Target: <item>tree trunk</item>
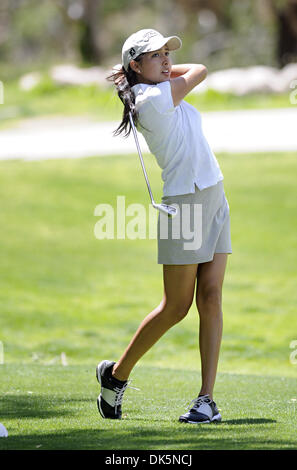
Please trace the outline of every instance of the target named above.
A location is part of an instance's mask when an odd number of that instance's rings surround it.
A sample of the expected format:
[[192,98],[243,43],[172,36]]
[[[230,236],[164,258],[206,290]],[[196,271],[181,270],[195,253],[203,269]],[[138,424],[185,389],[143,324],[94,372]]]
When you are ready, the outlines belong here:
[[81,35],[80,33],[79,47],[81,55],[84,61],[90,63],[100,63],[102,57],[101,50],[98,44],[97,38],[97,34],[98,26],[100,23],[99,13],[98,15],[101,0],[84,0],[84,12],[83,16],[80,21]]
[[278,61],[280,66],[282,67],[289,63],[293,62],[297,62],[297,3],[290,2],[283,10],[279,12],[278,19],[279,30],[278,53]]
[[279,66],[282,67],[291,62],[297,62],[297,0],[288,0],[285,6],[279,9],[273,0],[267,0],[267,3],[277,22],[278,39],[277,42],[277,57]]

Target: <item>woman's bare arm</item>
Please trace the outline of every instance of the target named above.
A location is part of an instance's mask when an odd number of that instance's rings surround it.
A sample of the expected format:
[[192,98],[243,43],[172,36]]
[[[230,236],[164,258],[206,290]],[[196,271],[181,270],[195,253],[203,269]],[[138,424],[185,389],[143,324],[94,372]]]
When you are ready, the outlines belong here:
[[172,69],[170,79],[171,89],[173,100],[174,106],[177,106],[182,100],[191,90],[205,79],[207,75],[207,69],[204,65],[200,64],[178,64],[172,66]]

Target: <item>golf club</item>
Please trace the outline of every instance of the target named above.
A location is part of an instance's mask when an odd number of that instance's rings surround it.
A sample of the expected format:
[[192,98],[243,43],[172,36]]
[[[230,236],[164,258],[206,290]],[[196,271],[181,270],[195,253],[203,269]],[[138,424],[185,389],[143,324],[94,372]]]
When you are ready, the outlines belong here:
[[139,156],[143,171],[147,186],[153,207],[160,211],[165,213],[169,215],[171,217],[177,214],[177,209],[174,207],[169,205],[163,204],[159,204],[155,203],[152,193],[146,170],[145,167],[143,158],[139,143],[139,142],[135,125],[133,119],[131,111],[129,113],[129,117],[134,137]]

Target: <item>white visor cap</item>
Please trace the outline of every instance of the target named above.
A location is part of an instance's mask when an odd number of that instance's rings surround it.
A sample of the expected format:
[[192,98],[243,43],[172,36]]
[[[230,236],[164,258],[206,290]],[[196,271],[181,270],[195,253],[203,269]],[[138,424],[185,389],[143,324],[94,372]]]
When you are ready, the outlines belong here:
[[135,33],[128,37],[123,46],[122,51],[122,65],[127,72],[131,60],[136,59],[140,54],[157,50],[161,49],[165,44],[168,46],[169,50],[177,50],[182,46],[182,42],[180,38],[176,36],[165,37],[157,31],[152,29],[144,29]]

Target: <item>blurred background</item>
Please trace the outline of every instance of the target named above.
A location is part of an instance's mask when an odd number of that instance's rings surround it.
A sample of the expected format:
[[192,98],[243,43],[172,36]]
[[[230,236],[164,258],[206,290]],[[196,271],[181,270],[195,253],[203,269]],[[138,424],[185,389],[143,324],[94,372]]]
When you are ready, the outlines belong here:
[[109,66],[119,61],[119,51],[124,40],[136,30],[150,26],[161,31],[165,35],[176,33],[183,37],[183,47],[177,55],[178,61],[206,61],[210,71],[226,68],[259,64],[271,66],[282,67],[291,62],[296,62],[297,54],[297,4],[294,0],[202,0],[42,0],[2,0],[0,8],[0,53],[1,75],[5,77],[12,76],[9,72],[12,65],[19,71],[71,60],[76,63]]
[[[11,448],[103,448],[156,448],[157,443],[170,449],[189,448],[296,448],[296,376],[296,332],[297,279],[296,264],[297,242],[296,152],[297,92],[297,0],[0,0],[0,323],[0,340],[4,355],[0,367],[1,421],[13,438],[0,442],[0,446]],[[185,98],[202,113],[203,130],[217,157],[224,176],[224,186],[230,207],[233,254],[229,257],[224,286],[224,329],[216,398],[227,419],[220,429],[205,431],[198,440],[195,432],[172,428],[177,408],[181,411],[199,385],[198,316],[194,303],[188,315],[145,355],[135,373],[135,384],[143,390],[127,401],[128,420],[119,429],[102,422],[108,431],[97,435],[98,418],[94,400],[98,393],[93,367],[103,359],[117,360],[143,318],[159,304],[163,295],[162,266],[158,265],[156,241],[147,235],[146,239],[95,239],[94,228],[97,221],[94,211],[98,204],[109,204],[116,211],[117,195],[125,196],[126,205],[137,203],[149,209],[149,199],[133,138],[112,137],[122,115],[122,104],[106,78],[113,65],[120,62],[122,44],[129,35],[142,28],[155,28],[165,35],[179,35],[184,47],[172,54],[173,63],[194,62],[206,64],[208,77]],[[160,169],[141,140],[150,181],[156,202],[162,199]]]
[[[0,0],[0,76],[4,89],[4,102],[0,109],[0,127],[5,127],[15,119],[53,113],[93,113],[100,120],[104,109],[104,119],[118,119],[121,108],[118,103],[110,98],[106,76],[112,66],[121,61],[121,48],[125,39],[138,29],[151,27],[161,31],[165,35],[177,34],[182,37],[183,47],[173,55],[174,63],[197,62],[206,64],[209,72],[206,82],[196,91],[201,93],[199,104],[201,110],[226,108],[232,103],[232,107],[254,107],[256,101],[260,100],[264,107],[275,106],[289,106],[288,93],[293,79],[297,77],[297,0],[289,0],[133,0]],[[232,99],[257,93],[261,95],[256,99]]]

